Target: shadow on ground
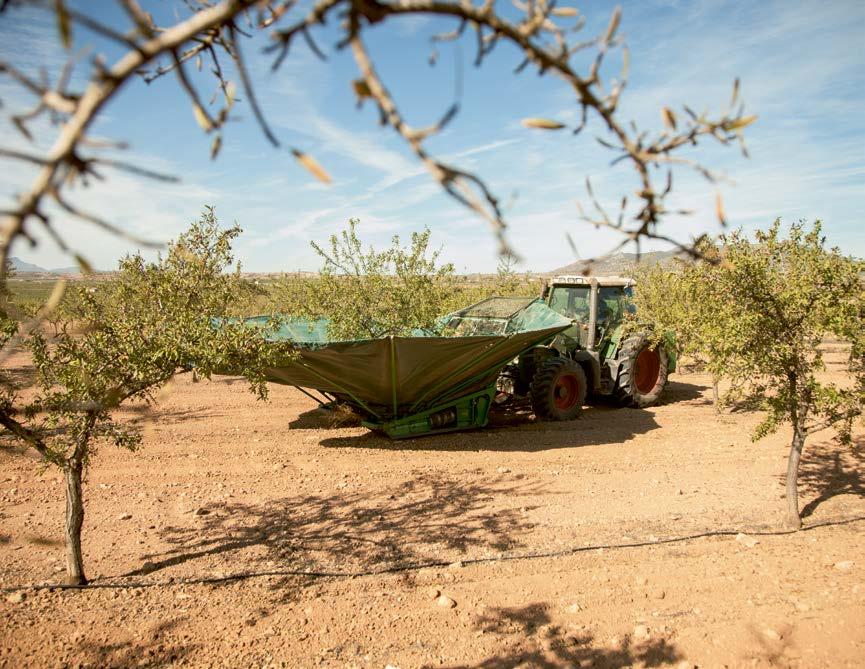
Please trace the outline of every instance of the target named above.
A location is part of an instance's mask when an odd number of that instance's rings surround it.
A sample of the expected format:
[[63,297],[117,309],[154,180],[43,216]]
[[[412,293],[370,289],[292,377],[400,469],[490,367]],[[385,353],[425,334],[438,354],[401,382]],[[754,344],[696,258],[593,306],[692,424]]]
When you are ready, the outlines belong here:
[[68,666],[95,667],[159,667],[174,666],[178,663],[185,663],[185,657],[200,648],[200,644],[181,643],[171,638],[174,628],[179,627],[180,619],[158,624],[140,637],[117,643],[100,643],[85,639],[76,646],[74,662]]
[[491,414],[488,426],[482,429],[396,440],[375,432],[368,432],[358,435],[326,437],[319,445],[330,448],[370,449],[402,451],[454,451],[534,452],[599,444],[626,442],[659,426],[649,411],[633,409],[612,409],[604,407],[586,407],[581,418],[573,421],[557,422],[539,422],[529,411],[505,412],[497,411]]
[[124,576],[143,575],[195,560],[203,563],[195,568],[213,575],[216,568],[232,573],[254,570],[266,573],[324,571],[352,572],[422,561],[456,562],[467,553],[475,555],[504,553],[522,547],[533,526],[525,517],[532,508],[518,503],[521,496],[537,496],[537,487],[511,477],[486,478],[479,470],[476,479],[468,483],[436,475],[426,475],[394,485],[389,491],[378,493],[344,488],[331,495],[308,495],[285,498],[261,504],[219,503],[197,510],[198,515],[183,526],[168,526],[160,531],[160,538],[171,546],[167,551],[143,556],[143,567]]
[[664,390],[660,401],[661,405],[675,404],[682,402],[693,402],[699,399],[701,404],[712,404],[713,401],[710,393],[706,393],[712,389],[705,385],[685,382],[681,381],[670,381]]
[[[805,518],[812,515],[820,505],[837,496],[848,495],[865,498],[865,437],[856,438],[852,446],[842,446],[830,441],[816,444],[811,448],[807,448],[800,464],[799,479],[800,494],[804,497],[815,495],[801,510],[801,517]],[[782,475],[781,480],[782,484],[786,480]]]
[[[487,427],[479,430],[450,433],[398,440],[392,440],[381,434],[369,432],[358,435],[328,437],[319,442],[322,446],[334,448],[357,448],[410,451],[486,451],[533,452],[598,444],[622,443],[658,427],[652,410],[616,407],[607,403],[585,406],[581,417],[575,421],[555,422],[544,422],[536,420],[527,401],[510,406],[494,407]],[[705,386],[676,382],[669,385],[667,403],[697,400],[703,401]],[[325,429],[333,427],[332,419],[326,415],[316,418],[316,411],[304,413],[292,426],[310,429]]]
[[19,389],[26,389],[35,386],[37,378],[36,369],[30,361],[29,362],[29,355],[27,361],[22,364],[5,364],[2,371],[6,376],[8,381],[13,385]]
[[649,639],[634,641],[628,636],[605,647],[596,643],[592,635],[585,631],[570,631],[552,623],[547,604],[532,604],[524,607],[493,609],[475,621],[476,629],[487,638],[491,636],[509,648],[477,663],[451,665],[449,669],[501,669],[519,667],[530,667],[540,669],[560,669],[588,666],[599,668],[616,668],[628,666],[654,667],[671,664],[683,658],[675,647],[663,639]]
[[335,429],[349,427],[357,427],[361,425],[362,417],[354,412],[348,407],[344,407],[340,405],[333,409],[317,406],[300,414],[297,418],[289,422],[289,429]]

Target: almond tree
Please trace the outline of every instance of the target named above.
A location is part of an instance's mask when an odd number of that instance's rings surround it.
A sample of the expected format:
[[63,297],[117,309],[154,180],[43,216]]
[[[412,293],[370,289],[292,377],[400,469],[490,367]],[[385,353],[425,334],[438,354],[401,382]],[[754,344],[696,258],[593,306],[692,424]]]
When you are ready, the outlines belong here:
[[719,412],[721,407],[718,383],[725,373],[718,363],[724,357],[716,354],[726,345],[725,331],[718,327],[713,317],[715,309],[711,287],[716,278],[713,271],[720,258],[717,245],[709,239],[699,244],[699,253],[709,262],[693,262],[689,259],[675,258],[672,264],[636,265],[633,274],[636,284],[633,299],[635,315],[629,318],[637,331],[648,332],[659,341],[667,333],[671,332],[678,356],[688,356],[699,362],[712,376],[714,406]]
[[[192,370],[206,378],[215,372],[246,375],[252,391],[262,399],[268,393],[262,369],[290,352],[265,341],[263,332],[250,329],[237,322],[212,320],[229,312],[239,277],[239,266],[234,274],[224,273],[232,264],[231,241],[241,232],[238,227],[220,231],[211,208],[168,248],[166,256],[149,263],[138,253],[122,259],[116,279],[96,288],[80,288],[77,325],[85,327],[81,336],[64,331],[50,342],[37,330],[26,338],[36,368],[37,394],[19,411],[14,408],[23,402],[9,389],[0,416],[0,422],[17,440],[38,451],[44,462],[61,468],[65,477],[66,511],[65,525],[67,584],[86,584],[81,544],[84,509],[82,487],[85,471],[99,443],[109,443],[135,451],[142,441],[137,428],[116,418],[116,409],[130,400],[153,402],[155,392],[176,374]],[[13,388],[10,378],[3,386]],[[11,446],[8,439],[1,446]]]
[[319,279],[299,281],[284,276],[278,283],[277,294],[283,303],[293,314],[315,318],[326,317],[329,321],[329,336],[335,339],[364,339],[392,335],[405,336],[417,329],[431,330],[445,309],[445,303],[452,290],[454,269],[451,263],[439,264],[440,250],[429,251],[430,231],[413,232],[409,246],[403,246],[398,235],[392,238],[390,247],[378,251],[371,246],[365,247],[357,233],[358,219],[351,219],[346,230],[330,237],[327,247],[311,242],[313,248],[323,261]]
[[[850,444],[852,425],[865,406],[865,263],[843,256],[838,249],[827,249],[819,220],[809,230],[802,222],[791,225],[784,237],[779,219],[766,231],[757,232],[753,242],[739,231],[721,238],[719,251],[722,262],[716,266],[703,263],[684,270],[680,276],[683,286],[702,304],[687,304],[684,309],[692,308],[690,326],[694,336],[693,345],[708,361],[713,373],[730,379],[731,390],[726,399],[746,401],[767,411],[752,437],[757,440],[789,424],[792,432],[786,479],[787,519],[792,528],[801,528],[797,491],[798,469],[807,437],[820,430],[835,426],[840,442]],[[849,384],[832,384],[820,378],[824,367],[821,345],[827,336],[835,336],[849,345]]]

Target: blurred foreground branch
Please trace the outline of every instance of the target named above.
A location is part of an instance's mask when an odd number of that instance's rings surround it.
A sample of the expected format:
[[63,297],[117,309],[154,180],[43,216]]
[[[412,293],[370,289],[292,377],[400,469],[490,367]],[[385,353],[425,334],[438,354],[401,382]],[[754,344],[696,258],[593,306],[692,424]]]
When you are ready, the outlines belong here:
[[[699,243],[676,242],[660,225],[669,211],[665,203],[673,187],[673,169],[679,166],[694,169],[711,181],[717,178],[711,170],[678,155],[680,150],[708,138],[724,145],[737,141],[744,151],[742,130],[756,118],[744,115],[736,81],[728,109],[715,117],[695,113],[687,106],[679,116],[666,106],[661,111],[663,129],[651,133],[619,118],[619,104],[628,80],[629,56],[620,33],[622,11],[615,8],[603,33],[577,41],[574,36],[585,29],[580,10],[544,0],[514,1],[516,12],[490,0],[478,4],[451,0],[320,0],[304,11],[292,0],[227,0],[186,4],[188,14],[162,27],[134,0],[115,0],[128,25],[111,25],[87,12],[70,10],[63,0],[51,3],[3,3],[2,20],[12,20],[18,4],[35,4],[54,14],[59,39],[71,54],[52,86],[45,72],[36,80],[11,63],[0,61],[0,73],[35,98],[35,107],[22,113],[11,113],[10,119],[25,140],[32,143],[35,119],[48,118],[59,130],[47,154],[0,147],[0,159],[37,165],[38,173],[29,188],[5,211],[0,238],[0,273],[4,273],[12,244],[21,237],[35,246],[34,226],[40,227],[86,271],[90,266],[46,206],[52,202],[66,214],[139,244],[146,244],[126,227],[79,208],[64,193],[73,184],[106,179],[102,169],[119,169],[152,179],[172,178],[131,163],[109,159],[94,153],[102,148],[121,148],[124,142],[105,142],[89,135],[90,127],[108,102],[136,75],[148,83],[170,74],[175,77],[203,131],[214,136],[210,156],[216,157],[239,90],[269,143],[282,146],[263,114],[240,42],[257,31],[269,31],[274,70],[284,62],[299,35],[318,57],[327,58],[316,37],[330,18],[339,20],[335,49],[350,48],[360,75],[352,84],[360,105],[370,99],[378,109],[380,121],[395,131],[449,195],[487,221],[498,237],[502,255],[517,255],[506,242],[504,213],[493,190],[480,175],[439,160],[426,149],[426,140],[440,133],[459,113],[459,99],[446,104],[439,121],[425,128],[411,126],[379,73],[362,37],[368,28],[414,16],[434,17],[455,22],[454,30],[431,35],[431,64],[436,63],[440,43],[466,39],[474,42],[474,64],[479,67],[501,42],[514,49],[517,74],[533,68],[541,75],[553,74],[570,89],[580,110],[580,122],[572,128],[552,118],[524,118],[525,127],[550,132],[583,131],[593,117],[606,132],[596,140],[615,153],[612,163],[629,162],[637,177],[636,201],[629,209],[628,196],[622,196],[618,212],[609,214],[586,184],[593,211],[581,217],[597,227],[610,228],[622,234],[621,246],[649,239],[665,240],[694,256],[699,256]],[[81,29],[95,33],[125,50],[111,67],[100,54],[91,57],[84,91],[72,90],[75,59],[71,53],[73,32]],[[188,67],[203,70],[205,58],[218,87],[213,100],[206,104]],[[331,176],[307,151],[292,146],[290,152],[316,178],[329,184]],[[583,72],[574,62],[575,53],[593,52],[590,65]],[[605,79],[612,53],[619,53],[618,78]],[[718,199],[718,219],[724,224],[723,206]]]

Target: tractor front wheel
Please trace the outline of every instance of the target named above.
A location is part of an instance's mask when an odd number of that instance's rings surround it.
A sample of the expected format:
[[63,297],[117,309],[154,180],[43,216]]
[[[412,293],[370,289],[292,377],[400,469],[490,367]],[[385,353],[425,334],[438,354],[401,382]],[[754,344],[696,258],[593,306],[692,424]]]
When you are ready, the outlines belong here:
[[556,357],[543,362],[535,373],[531,385],[531,402],[535,415],[541,420],[572,420],[579,416],[586,396],[587,386],[586,376],[581,366],[570,359],[560,357]]
[[618,356],[619,368],[615,391],[616,398],[621,405],[642,408],[655,404],[659,399],[666,385],[668,370],[668,355],[663,345],[659,344],[653,349],[646,335],[636,335],[625,340],[621,345]]

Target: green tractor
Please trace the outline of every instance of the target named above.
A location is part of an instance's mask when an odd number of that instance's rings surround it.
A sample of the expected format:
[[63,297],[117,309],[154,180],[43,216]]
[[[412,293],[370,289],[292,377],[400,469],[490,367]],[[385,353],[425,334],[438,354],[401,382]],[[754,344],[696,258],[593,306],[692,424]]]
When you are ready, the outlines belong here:
[[518,397],[529,397],[536,417],[546,420],[569,420],[577,417],[587,399],[609,396],[619,405],[642,408],[655,404],[663,393],[669,374],[675,370],[675,349],[666,341],[655,347],[648,333],[624,333],[625,314],[631,307],[629,299],[634,283],[631,279],[620,277],[559,276],[545,283],[541,297],[549,308],[572,321],[572,325],[558,334],[551,341],[528,350],[503,369],[497,384],[496,404],[504,404]]
[[[327,408],[345,403],[363,418],[363,425],[396,439],[484,427],[492,405],[529,400],[538,419],[565,420],[576,418],[588,397],[610,396],[623,405],[645,407],[657,402],[675,365],[673,348],[665,342],[655,348],[649,334],[624,334],[632,280],[614,277],[561,277],[548,282],[541,297],[491,297],[442,318],[440,331],[416,331],[410,335],[346,341],[330,339],[327,319],[313,320],[284,317],[277,331],[268,331],[268,338],[276,342],[290,342],[297,354],[264,371],[268,381],[294,386]],[[264,316],[244,319],[249,327],[268,328],[272,317]]]

